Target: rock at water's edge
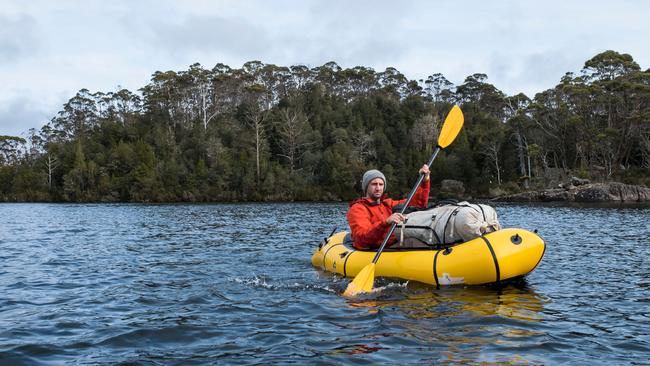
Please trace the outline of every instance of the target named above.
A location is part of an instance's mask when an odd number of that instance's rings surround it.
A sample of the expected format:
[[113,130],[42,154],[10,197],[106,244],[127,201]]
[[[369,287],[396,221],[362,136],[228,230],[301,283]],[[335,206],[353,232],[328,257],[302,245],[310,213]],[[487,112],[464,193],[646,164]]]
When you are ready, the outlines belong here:
[[542,202],[565,201],[588,202],[650,202],[650,189],[646,187],[625,184],[617,182],[612,182],[608,183],[602,183],[584,184],[577,186],[571,185],[567,188],[550,189],[538,191],[527,192],[494,198],[495,201],[512,202]]

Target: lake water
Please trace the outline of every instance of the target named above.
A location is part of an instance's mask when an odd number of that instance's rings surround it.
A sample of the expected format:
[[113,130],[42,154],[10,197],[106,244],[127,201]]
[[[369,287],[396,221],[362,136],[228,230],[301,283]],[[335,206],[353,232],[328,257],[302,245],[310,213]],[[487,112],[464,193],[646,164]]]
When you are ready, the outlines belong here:
[[356,300],[340,296],[349,281],[313,268],[309,261],[316,244],[334,228],[345,229],[346,204],[109,205],[0,204],[0,365],[117,364],[144,365],[263,364],[451,364],[466,363],[557,364],[648,364],[650,355],[650,207],[608,208],[498,204],[497,211],[503,226],[537,229],[548,245],[545,256],[539,267],[522,282],[499,289],[487,287],[459,287],[439,289],[422,284],[383,280],[375,282],[379,290]]

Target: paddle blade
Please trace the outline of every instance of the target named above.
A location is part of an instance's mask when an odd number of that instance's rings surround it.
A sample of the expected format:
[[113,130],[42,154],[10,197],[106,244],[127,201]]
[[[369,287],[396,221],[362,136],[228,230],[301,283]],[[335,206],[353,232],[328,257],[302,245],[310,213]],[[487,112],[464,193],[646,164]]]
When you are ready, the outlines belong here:
[[452,108],[445,120],[441,131],[439,137],[438,142],[438,146],[443,149],[453,142],[462,128],[464,121],[464,117],[462,112],[460,108],[456,105],[452,107]]
[[348,286],[343,294],[346,297],[352,297],[358,294],[372,291],[374,283],[375,267],[375,263],[370,263],[362,269]]

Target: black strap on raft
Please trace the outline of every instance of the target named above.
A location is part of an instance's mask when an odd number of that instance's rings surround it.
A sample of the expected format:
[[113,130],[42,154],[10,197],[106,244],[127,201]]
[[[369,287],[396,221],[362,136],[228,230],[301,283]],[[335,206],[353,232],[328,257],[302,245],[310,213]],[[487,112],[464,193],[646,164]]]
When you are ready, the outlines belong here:
[[437,250],[435,256],[434,255],[433,266],[433,276],[436,284],[436,288],[438,289],[440,288],[437,273],[437,261],[438,255],[440,252],[440,250]]
[[323,260],[323,268],[327,269],[326,268],[326,259],[327,255],[331,249],[333,249],[335,247],[344,245],[341,243],[337,243],[339,244],[335,244],[328,248],[328,250],[324,253]]
[[500,270],[498,261],[496,255],[492,246],[488,239],[484,236],[479,237],[484,240],[490,251],[495,265],[496,275],[496,284],[499,284],[500,280]]
[[357,250],[352,249],[349,253],[348,251],[347,257],[345,258],[343,270],[343,276],[346,277],[347,277],[347,271],[346,267],[348,259],[352,256],[351,255]]

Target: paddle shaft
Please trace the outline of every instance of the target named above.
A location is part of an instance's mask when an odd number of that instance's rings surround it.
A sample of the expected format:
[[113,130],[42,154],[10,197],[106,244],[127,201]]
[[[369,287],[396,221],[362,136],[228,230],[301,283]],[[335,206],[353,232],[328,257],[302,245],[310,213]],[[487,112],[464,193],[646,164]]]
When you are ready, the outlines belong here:
[[[404,214],[409,204],[423,180],[425,175],[421,173],[416,183],[409,194],[401,210],[400,214]],[[373,263],[377,262],[384,248],[392,235],[396,229],[397,223],[393,223],[388,233],[385,237],[383,242],[379,248],[372,262]],[[432,155],[427,165],[430,167],[441,149],[440,146],[437,146]]]

